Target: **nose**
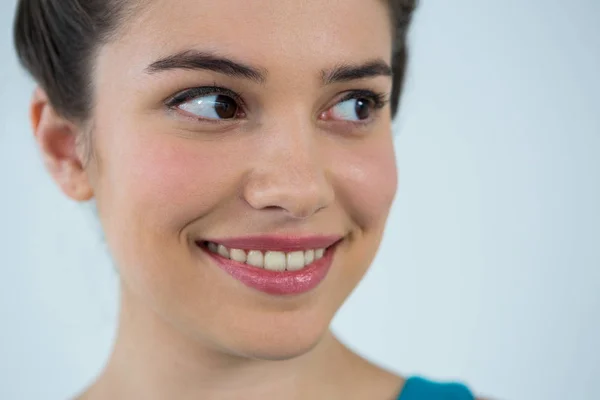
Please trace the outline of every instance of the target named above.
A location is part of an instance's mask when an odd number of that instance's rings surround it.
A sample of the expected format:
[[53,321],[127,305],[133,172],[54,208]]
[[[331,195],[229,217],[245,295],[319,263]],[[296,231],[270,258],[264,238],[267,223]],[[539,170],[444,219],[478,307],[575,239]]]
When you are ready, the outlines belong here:
[[324,153],[319,151],[318,138],[308,129],[298,129],[293,132],[281,133],[265,136],[260,146],[261,150],[253,156],[256,160],[252,169],[248,175],[244,187],[244,198],[250,206],[257,210],[278,209],[290,217],[296,219],[306,219],[330,205],[334,199],[334,191],[329,178]]

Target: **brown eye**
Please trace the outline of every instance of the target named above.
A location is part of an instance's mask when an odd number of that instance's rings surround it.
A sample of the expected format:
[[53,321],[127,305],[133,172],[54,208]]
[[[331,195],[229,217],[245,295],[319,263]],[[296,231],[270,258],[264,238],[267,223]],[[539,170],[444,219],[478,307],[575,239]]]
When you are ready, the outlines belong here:
[[214,107],[216,113],[220,118],[225,119],[229,119],[234,118],[237,114],[238,110],[238,106],[236,102],[231,98],[227,96],[223,95],[219,95],[216,99]]
[[329,110],[327,114],[329,119],[351,121],[363,121],[369,119],[374,108],[375,108],[373,100],[366,98],[351,98],[337,104]]
[[181,103],[178,108],[202,119],[219,120],[228,120],[236,118],[240,110],[238,103],[231,97],[224,95],[214,95],[200,96],[185,102]]
[[369,101],[365,99],[357,99],[356,101],[355,112],[358,117],[359,120],[364,120],[369,118],[371,109],[371,105]]

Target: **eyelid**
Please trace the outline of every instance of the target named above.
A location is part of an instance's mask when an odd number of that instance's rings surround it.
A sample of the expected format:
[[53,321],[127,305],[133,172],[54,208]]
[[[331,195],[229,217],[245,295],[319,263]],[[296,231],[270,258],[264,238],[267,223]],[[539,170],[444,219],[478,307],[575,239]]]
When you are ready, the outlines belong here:
[[[331,105],[325,108],[325,110],[319,116],[324,117],[326,122],[338,124],[350,124],[354,126],[364,126],[369,124],[377,119],[380,110],[390,103],[390,95],[386,92],[379,92],[367,89],[356,89],[341,93]],[[372,102],[372,114],[368,119],[362,120],[343,120],[326,117],[331,113],[334,108],[347,101],[356,99],[366,99]]]
[[[213,95],[223,95],[228,96],[237,102],[244,116],[247,111],[245,103],[241,96],[232,90],[215,85],[209,86],[201,86],[184,89],[164,100],[164,104],[171,109],[176,109],[180,105],[197,98]],[[372,110],[376,112],[385,107],[390,101],[390,95],[386,92],[379,92],[368,89],[355,89],[342,92],[334,103],[325,109],[324,113],[328,112],[334,107],[349,100],[356,99],[367,99],[373,102]],[[361,121],[344,121],[355,124],[365,124],[366,120]],[[202,119],[208,122],[216,122],[220,123],[225,121],[215,121],[208,119]],[[224,122],[232,122],[228,120]]]
[[193,87],[185,89],[168,98],[164,101],[165,105],[170,108],[174,108],[181,104],[199,97],[201,97],[218,94],[228,96],[235,100],[241,108],[245,108],[245,103],[240,95],[229,89],[228,89],[214,85],[212,86]]
[[330,108],[349,100],[365,98],[373,101],[374,108],[378,109],[382,108],[390,102],[389,93],[377,92],[371,90],[359,89],[346,92],[346,93],[343,97],[330,107]]

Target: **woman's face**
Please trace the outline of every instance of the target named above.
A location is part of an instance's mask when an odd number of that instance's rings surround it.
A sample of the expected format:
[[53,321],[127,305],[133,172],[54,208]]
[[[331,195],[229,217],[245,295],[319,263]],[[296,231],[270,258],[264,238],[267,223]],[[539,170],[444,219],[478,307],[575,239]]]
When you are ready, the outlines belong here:
[[[316,345],[327,329],[332,317],[362,277],[375,255],[396,189],[397,180],[388,99],[392,84],[389,72],[392,39],[387,1],[343,0],[181,1],[153,0],[133,17],[116,40],[100,49],[94,72],[95,97],[93,143],[96,156],[88,169],[105,235],[131,301],[128,307],[148,310],[179,332],[229,354],[265,359],[282,359],[302,354]],[[322,259],[312,262],[313,249],[327,248]],[[227,245],[219,257],[208,242]],[[225,260],[235,256],[247,263]]]

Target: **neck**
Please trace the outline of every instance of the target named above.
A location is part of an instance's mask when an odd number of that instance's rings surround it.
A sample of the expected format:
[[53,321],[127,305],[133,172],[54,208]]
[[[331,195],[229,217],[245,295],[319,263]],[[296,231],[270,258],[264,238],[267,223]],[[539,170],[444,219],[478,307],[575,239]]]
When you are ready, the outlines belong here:
[[83,399],[109,398],[117,399],[143,398],[148,400],[169,398],[184,399],[216,399],[220,400],[239,399],[297,399],[342,398],[349,389],[348,377],[365,370],[364,362],[352,353],[328,331],[321,340],[310,352],[293,359],[280,361],[265,361],[233,356],[182,333],[156,313],[136,301],[135,296],[122,287],[119,329],[112,355],[101,377]]

